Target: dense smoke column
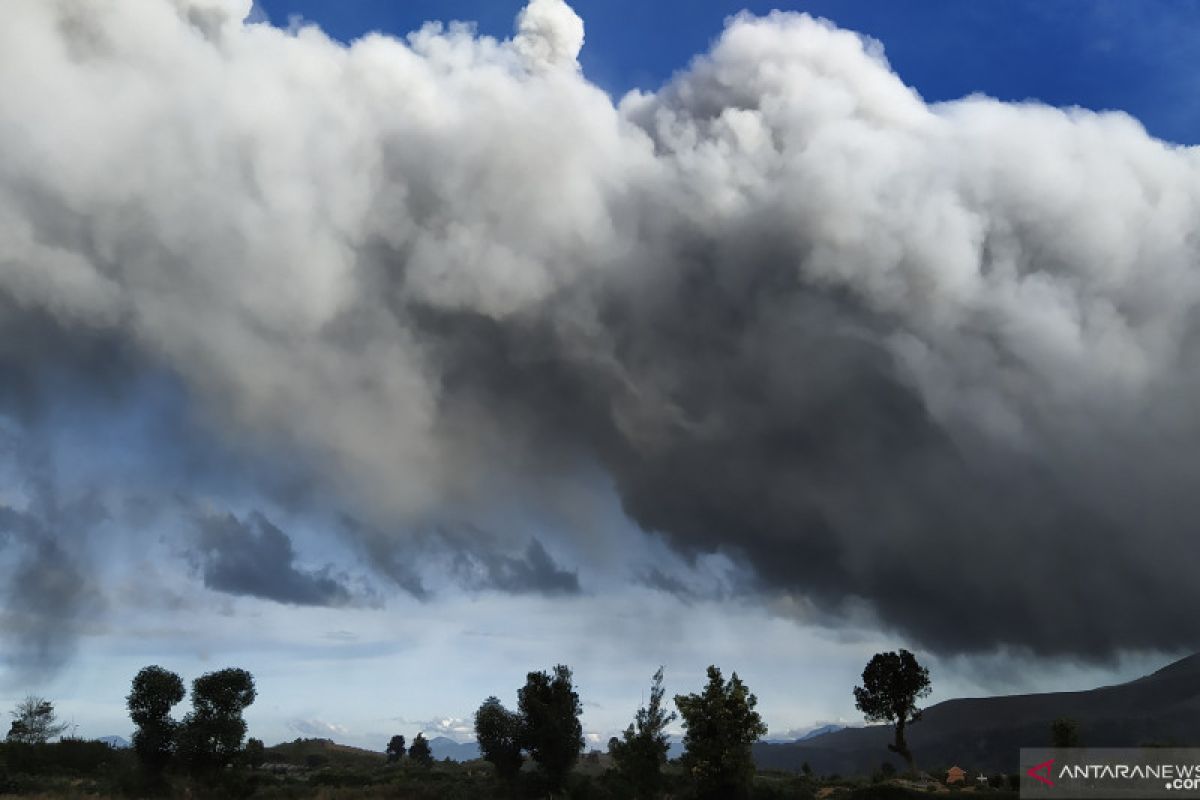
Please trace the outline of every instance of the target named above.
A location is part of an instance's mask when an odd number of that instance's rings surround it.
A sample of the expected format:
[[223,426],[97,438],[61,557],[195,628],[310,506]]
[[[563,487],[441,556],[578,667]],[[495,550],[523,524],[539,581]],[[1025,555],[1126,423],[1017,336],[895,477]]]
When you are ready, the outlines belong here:
[[[411,594],[425,596],[420,576],[387,545],[469,509],[478,519],[503,504],[551,505],[565,480],[602,467],[636,524],[664,535],[682,553],[725,551],[752,569],[757,591],[801,597],[826,614],[867,606],[883,625],[943,653],[1011,645],[1098,657],[1122,648],[1184,648],[1196,643],[1176,614],[1200,598],[1187,570],[1196,557],[1197,346],[1199,155],[1152,139],[1130,117],[971,98],[931,107],[893,75],[878,44],[803,15],[738,16],[713,48],[659,90],[612,101],[579,71],[583,22],[560,0],[534,0],[508,42],[430,26],[402,41],[375,35],[345,47],[310,26],[294,33],[243,22],[250,5],[232,0],[131,0],[117,4],[15,0],[0,40],[0,369],[5,412],[26,426],[61,375],[118,399],[150,375],[167,375],[233,456],[282,461],[353,516],[366,553]],[[458,548],[480,585],[574,593],[582,584],[536,540],[520,557]],[[279,596],[294,602],[348,602],[349,590],[332,576],[292,568],[289,537],[261,524],[253,551],[284,553]],[[239,552],[213,546],[206,575],[223,586],[263,574]],[[196,449],[193,439],[166,436],[163,453]]]

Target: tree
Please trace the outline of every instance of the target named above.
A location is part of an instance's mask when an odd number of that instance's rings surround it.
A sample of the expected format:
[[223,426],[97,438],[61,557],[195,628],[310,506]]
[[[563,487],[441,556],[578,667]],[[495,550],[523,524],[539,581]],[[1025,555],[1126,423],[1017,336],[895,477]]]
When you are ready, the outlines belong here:
[[735,800],[749,797],[755,769],[752,753],[752,744],[768,731],[756,710],[757,700],[734,672],[727,684],[716,665],[707,669],[708,682],[702,694],[676,695],[675,702],[683,719],[685,752],[682,761],[686,773],[690,776],[700,800]]
[[522,745],[524,724],[520,715],[505,708],[495,696],[486,699],[474,715],[474,726],[481,754],[483,758],[494,765],[499,776],[510,784],[519,773],[524,760]]
[[428,742],[425,738],[422,733],[418,733],[414,739],[408,751],[409,758],[415,763],[422,767],[427,768],[432,766],[434,760],[431,749]]
[[259,769],[265,761],[265,746],[262,740],[252,737],[247,740],[243,754],[245,763],[253,770]]
[[240,752],[247,727],[242,715],[244,710],[257,698],[253,676],[243,669],[228,668],[200,676],[193,682],[192,693],[193,711],[186,716],[181,727],[177,752],[194,771],[214,770],[228,765]]
[[33,695],[28,695],[18,703],[10,714],[13,718],[7,737],[8,741],[30,744],[42,744],[61,735],[70,725],[58,722],[52,703],[44,698]]
[[583,709],[578,694],[574,691],[571,668],[564,665],[556,665],[551,674],[543,671],[528,673],[526,684],[518,692],[518,708],[524,720],[523,744],[546,777],[551,791],[556,792],[562,789],[567,775],[578,759],[584,744],[582,727],[579,717]]
[[649,704],[637,710],[634,722],[624,731],[622,739],[612,738],[609,743],[609,751],[619,772],[632,786],[635,798],[642,800],[659,796],[663,783],[662,768],[666,764],[669,747],[669,739],[665,728],[678,717],[674,712],[668,713],[664,706],[663,670],[661,666],[653,676]]
[[400,735],[394,735],[389,741],[386,749],[387,759],[389,763],[396,763],[404,758],[406,751],[406,741],[404,736]]
[[1079,746],[1079,726],[1075,720],[1068,718],[1058,718],[1051,723],[1051,742],[1053,748],[1071,748]]
[[178,675],[157,665],[144,667],[133,679],[131,691],[126,700],[131,719],[137,728],[132,737],[135,753],[145,768],[152,772],[159,772],[167,766],[174,751],[178,723],[170,717],[171,708],[181,701],[185,695],[184,684]]
[[914,760],[905,738],[905,726],[920,720],[921,712],[916,701],[930,694],[930,681],[927,668],[920,666],[912,652],[902,649],[898,652],[877,653],[870,661],[862,673],[863,685],[853,690],[857,708],[872,722],[891,722],[895,727],[895,741],[887,747],[905,759],[910,771],[915,771]]

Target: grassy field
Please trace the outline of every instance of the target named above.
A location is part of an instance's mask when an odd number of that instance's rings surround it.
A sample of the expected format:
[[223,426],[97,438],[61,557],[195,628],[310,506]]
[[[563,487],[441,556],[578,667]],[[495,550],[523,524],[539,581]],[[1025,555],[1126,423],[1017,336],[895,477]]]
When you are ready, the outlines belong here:
[[[0,744],[0,798],[170,798],[174,800],[239,800],[247,797],[268,800],[348,800],[352,798],[404,800],[475,800],[545,798],[548,794],[537,771],[526,769],[516,787],[501,785],[487,762],[439,762],[426,769],[411,763],[389,764],[382,754],[310,738],[268,747],[264,764],[255,770],[242,766],[200,779],[172,773],[159,782],[147,782],[129,750],[115,750],[93,741],[21,747]],[[1012,800],[1017,793],[982,787],[950,788],[932,781],[914,785],[901,780],[839,779],[823,780],[780,772],[761,772],[755,777],[752,800],[899,800],[931,796]],[[628,800],[632,792],[611,769],[608,757],[597,754],[582,758],[562,796],[566,800]],[[667,799],[686,800],[691,795],[679,766],[669,764]]]

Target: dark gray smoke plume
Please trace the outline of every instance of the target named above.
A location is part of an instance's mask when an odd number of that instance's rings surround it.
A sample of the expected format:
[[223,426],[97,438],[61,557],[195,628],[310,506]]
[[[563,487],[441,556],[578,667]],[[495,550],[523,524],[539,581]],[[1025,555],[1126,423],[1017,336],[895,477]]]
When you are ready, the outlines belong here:
[[[659,91],[612,101],[578,70],[583,24],[561,0],[532,0],[510,42],[429,27],[402,41],[374,35],[346,48],[311,27],[292,33],[244,22],[248,0],[12,0],[0,43],[0,300],[29,342],[50,342],[37,357],[69,368],[78,342],[115,341],[140,364],[175,375],[221,437],[269,455],[276,447],[303,454],[314,481],[379,530],[401,530],[500,502],[551,503],[563,477],[600,466],[611,478],[631,519],[686,553],[725,552],[754,570],[760,591],[798,596],[827,612],[866,602],[883,625],[946,654],[1011,645],[1098,657],[1120,648],[1179,648],[1200,645],[1185,615],[1200,601],[1195,534],[1200,354],[1200,152],[1155,141],[1130,117],[971,98],[931,107],[892,74],[878,44],[803,15],[735,18],[715,47]],[[544,550],[527,552],[526,566],[577,589]],[[22,347],[2,347],[5,373],[34,379]],[[483,567],[493,584],[520,577],[517,563]]]
[[[9,669],[5,677],[11,679],[40,678],[62,664],[74,651],[78,638],[95,618],[104,599],[87,570],[88,553],[87,538],[92,529],[107,518],[107,511],[95,496],[66,503],[59,498],[45,464],[24,456],[28,507],[23,510],[0,503],[0,552],[4,553],[2,607],[0,614],[0,663]],[[0,440],[0,449],[9,442]]]
[[513,594],[541,594],[549,596],[580,593],[578,574],[559,565],[546,550],[544,545],[535,538],[530,541],[524,552],[519,556],[508,556],[486,550],[463,549],[458,552],[454,562],[454,569],[463,583],[470,588],[481,590],[493,590]]
[[206,588],[234,595],[248,595],[287,604],[314,606],[340,606],[350,604],[354,599],[354,593],[343,577],[338,575],[329,567],[313,570],[298,568],[291,538],[261,513],[256,512],[241,520],[231,514],[206,514],[195,520],[200,533],[194,554]]

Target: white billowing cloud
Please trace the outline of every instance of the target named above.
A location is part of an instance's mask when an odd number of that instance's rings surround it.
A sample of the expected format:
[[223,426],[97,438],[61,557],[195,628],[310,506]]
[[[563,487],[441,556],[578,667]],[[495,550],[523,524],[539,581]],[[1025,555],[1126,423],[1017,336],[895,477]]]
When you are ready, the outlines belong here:
[[[116,329],[184,376],[219,416],[253,434],[303,441],[334,465],[396,513],[424,506],[459,472],[450,438],[437,431],[437,378],[429,374],[402,307],[411,298],[438,308],[475,310],[501,317],[531,307],[571,278],[579,250],[607,251],[615,239],[606,184],[621,182],[630,133],[603,94],[581,79],[542,78],[523,69],[521,53],[571,58],[573,12],[563,4],[538,2],[526,10],[518,42],[499,46],[463,32],[418,31],[407,43],[375,35],[347,48],[306,27],[295,36],[262,25],[228,28],[248,3],[141,0],[118,4],[82,5],[64,2],[19,2],[4,33],[3,130],[10,157],[0,177],[1,293],[20,308],[48,312],[67,326]],[[211,38],[217,16],[225,35]]]
[[517,50],[534,64],[551,67],[577,67],[579,55],[584,43],[584,22],[564,0],[530,0],[529,4],[519,13],[517,20],[517,33],[514,43]]
[[439,717],[429,720],[399,720],[402,724],[415,727],[428,738],[445,737],[460,743],[474,741],[475,737],[474,724],[472,719],[453,717]]
[[313,719],[294,719],[288,722],[289,729],[305,737],[324,738],[346,737],[351,731],[345,726],[315,718]]
[[171,0],[180,14],[210,39],[215,40],[222,36],[228,30],[233,33],[235,28],[254,17],[261,17],[261,10],[256,9],[253,0]]
[[[345,47],[311,26],[291,33],[244,21],[249,0],[10,0],[0,43],[0,335],[48,324],[68,340],[108,337],[183,380],[221,436],[262,452],[282,444],[311,461],[313,476],[378,525],[422,520],[452,508],[467,515],[522,490],[541,501],[581,464],[603,463],[636,520],[695,548],[742,547],[774,582],[874,598],[900,558],[981,559],[1003,573],[1056,526],[1054,515],[998,525],[998,513],[1044,506],[991,478],[1007,458],[1058,501],[1117,527],[1106,577],[1156,587],[1145,602],[1167,604],[1160,563],[1135,548],[1128,508],[1165,513],[1141,535],[1178,543],[1171,510],[1192,503],[1181,447],[1200,439],[1196,313],[1200,298],[1200,152],[1152,140],[1131,117],[972,98],[930,106],[891,72],[878,44],[804,15],[737,16],[713,48],[659,91],[613,102],[577,69],[584,24],[562,0],[531,0],[508,42],[430,26],[402,40],[373,35]],[[980,464],[977,496],[948,487],[963,463]],[[996,597],[971,583],[954,597],[992,613]],[[1101,649],[1099,622],[1058,646]],[[1027,612],[1045,599],[1017,586],[1006,605]],[[1125,458],[1138,458],[1141,482],[1124,480]],[[920,413],[885,424],[910,399]],[[884,620],[907,626],[918,618],[893,610]],[[1051,575],[1033,575],[1026,586],[1060,585]],[[748,453],[754,431],[773,444]],[[721,539],[705,525],[738,528]],[[1156,637],[1129,622],[1130,636]]]

